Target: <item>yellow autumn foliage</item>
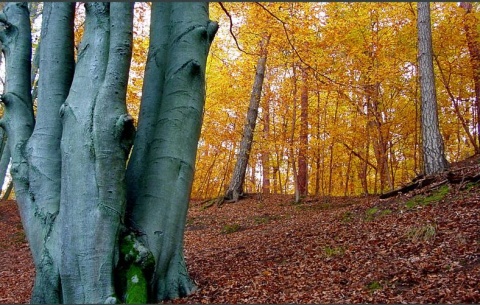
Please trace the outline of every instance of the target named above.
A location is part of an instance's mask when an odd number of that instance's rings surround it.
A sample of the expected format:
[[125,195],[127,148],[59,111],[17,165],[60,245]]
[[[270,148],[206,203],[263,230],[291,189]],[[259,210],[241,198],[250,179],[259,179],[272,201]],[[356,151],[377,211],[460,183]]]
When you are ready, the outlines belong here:
[[[203,126],[197,156],[195,179],[192,191],[192,198],[211,198],[223,195],[231,176],[246,116],[258,55],[259,40],[265,33],[271,35],[262,99],[245,184],[246,192],[261,192],[264,166],[268,174],[271,192],[292,194],[294,190],[293,163],[297,161],[301,147],[306,145],[309,193],[316,195],[356,195],[386,192],[407,182],[422,172],[420,119],[420,103],[417,60],[416,2],[326,2],[322,3],[304,2],[223,2],[223,7],[213,1],[210,5],[211,19],[219,21],[220,29],[210,49],[206,73],[207,87]],[[479,141],[472,62],[465,31],[465,21],[480,31],[479,4],[473,3],[473,13],[466,18],[465,10],[452,2],[436,2],[431,4],[434,62],[441,132],[445,143],[447,161],[455,162],[474,154]],[[128,99],[130,112],[135,114],[141,94],[143,66],[149,42],[138,34],[135,44]],[[300,97],[303,84],[302,71],[308,73],[308,145],[300,142]],[[262,153],[268,153],[268,163],[262,162]]]

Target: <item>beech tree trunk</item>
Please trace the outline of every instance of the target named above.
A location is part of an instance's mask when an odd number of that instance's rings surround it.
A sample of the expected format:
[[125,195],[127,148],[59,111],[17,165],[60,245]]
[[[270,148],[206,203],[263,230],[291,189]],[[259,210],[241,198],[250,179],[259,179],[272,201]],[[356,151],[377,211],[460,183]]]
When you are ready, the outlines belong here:
[[[125,102],[132,48],[133,18],[133,2],[85,3],[85,28],[75,64],[73,23],[75,3],[44,2],[39,63],[38,104],[35,119],[31,93],[31,33],[27,3],[8,3],[0,17],[0,21],[4,26],[0,34],[6,60],[6,88],[1,100],[5,106],[5,115],[0,124],[8,133],[8,145],[12,158],[12,174],[21,218],[34,260],[36,275],[32,296],[32,303],[141,303],[154,302],[187,294],[193,290],[183,259],[183,230],[193,177],[193,170],[204,102],[205,65],[209,47],[218,26],[208,20],[208,3],[154,3],[152,14],[152,35],[142,104],[144,123],[140,122],[136,139],[133,119],[128,115]],[[126,164],[134,138],[136,148],[131,158],[130,177],[126,176]]]
[[154,301],[175,298],[188,295],[196,288],[187,271],[183,254],[183,237],[187,211],[193,179],[197,146],[200,134],[205,96],[205,75],[206,61],[210,45],[218,28],[217,23],[208,20],[208,3],[171,3],[153,2],[152,9],[151,41],[147,61],[138,128],[134,147],[127,171],[128,194],[127,223],[137,231],[142,242],[152,253],[155,260],[155,269],[149,287]]
[[[93,303],[115,297],[115,284],[112,276],[118,255],[117,248],[121,223],[124,214],[125,200],[125,165],[132,139],[133,119],[126,114],[125,98],[132,44],[133,3],[114,3],[110,6],[106,3],[87,3],[86,8],[87,16],[84,35],[79,48],[78,58],[73,81],[68,97],[60,110],[64,128],[61,141],[62,161],[62,178],[60,206],[76,207],[61,209],[59,213],[61,230],[62,248],[60,271],[64,303]],[[67,179],[74,173],[76,178]]]
[[224,196],[226,200],[230,200],[237,202],[244,192],[244,183],[246,170],[251,150],[258,111],[262,90],[267,58],[267,49],[270,38],[270,36],[265,36],[262,40],[260,46],[260,56],[257,63],[256,72],[246,119],[236,163],[234,169],[228,190]]
[[[36,264],[36,279],[31,302],[40,303],[57,303],[65,297],[59,288],[61,261],[59,257],[62,250],[60,239],[61,230],[59,226],[60,218],[58,217],[61,201],[61,178],[62,156],[61,150],[62,122],[59,112],[68,95],[74,74],[74,36],[73,29],[74,5],[62,3],[45,3],[43,11],[41,37],[42,50],[37,57],[39,61],[38,65],[42,70],[42,74],[38,80],[37,113],[35,129],[28,142],[27,149],[30,190],[35,196],[34,200],[42,212],[42,216],[45,220],[44,229],[45,233],[40,236],[40,244],[44,239],[41,256]],[[14,187],[17,193],[17,182]],[[29,84],[33,84],[32,79]]]
[[418,36],[418,54],[420,78],[421,104],[422,147],[423,147],[424,174],[429,175],[444,171],[448,166],[444,153],[444,149],[443,140],[439,129],[438,114],[435,83],[433,67],[433,56],[430,12],[430,2],[418,2],[418,18],[417,22]]

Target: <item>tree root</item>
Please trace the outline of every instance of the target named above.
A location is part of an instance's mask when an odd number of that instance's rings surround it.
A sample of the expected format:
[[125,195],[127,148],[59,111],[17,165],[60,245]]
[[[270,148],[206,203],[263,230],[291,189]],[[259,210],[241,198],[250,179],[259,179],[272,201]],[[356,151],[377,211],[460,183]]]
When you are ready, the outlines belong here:
[[449,170],[442,173],[436,175],[426,176],[420,175],[413,179],[412,182],[400,188],[381,195],[378,197],[381,199],[385,199],[396,196],[401,194],[405,194],[419,189],[426,188],[426,190],[430,190],[442,185],[448,183],[455,185],[460,185],[460,188],[467,183],[475,183],[480,181],[480,165],[474,165],[476,166],[465,167]]

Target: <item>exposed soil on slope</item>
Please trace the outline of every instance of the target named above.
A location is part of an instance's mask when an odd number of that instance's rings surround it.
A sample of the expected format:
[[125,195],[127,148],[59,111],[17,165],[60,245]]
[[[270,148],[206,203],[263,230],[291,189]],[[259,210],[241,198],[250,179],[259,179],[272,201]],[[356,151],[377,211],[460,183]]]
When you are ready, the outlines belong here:
[[[293,204],[292,196],[271,195],[267,196],[255,195],[238,203],[204,208],[202,204],[193,202],[189,211],[185,239],[186,260],[192,277],[198,285],[198,290],[190,296],[176,300],[172,303],[419,303],[480,303],[480,182],[435,185],[383,200],[377,197],[359,198],[306,198],[302,204]],[[0,303],[27,303],[30,296],[34,273],[30,254],[22,232],[17,210],[13,201],[0,202]],[[479,159],[471,159],[454,166],[464,168],[467,173],[480,172]]]

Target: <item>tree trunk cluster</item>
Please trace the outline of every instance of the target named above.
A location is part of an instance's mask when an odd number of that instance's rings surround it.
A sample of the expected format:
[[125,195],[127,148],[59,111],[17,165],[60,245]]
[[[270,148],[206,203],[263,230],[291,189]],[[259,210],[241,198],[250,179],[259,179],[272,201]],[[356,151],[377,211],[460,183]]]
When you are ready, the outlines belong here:
[[[26,3],[8,3],[0,16],[3,27],[0,36],[6,60],[6,87],[1,99],[6,109],[0,125],[8,135],[8,147],[12,160],[11,171],[22,221],[31,250],[36,270],[32,303],[78,303],[155,302],[188,294],[195,288],[185,268],[183,256],[183,231],[191,186],[197,145],[200,131],[205,92],[204,86],[206,58],[218,24],[208,21],[208,3],[153,3],[152,8],[151,36],[138,130],[136,134],[132,117],[126,111],[126,93],[132,52],[133,2],[86,3],[84,33],[75,58],[73,29],[75,10],[75,3],[44,2],[40,42],[37,110],[34,115],[31,78],[32,40],[28,7]],[[133,144],[134,149],[127,168],[127,161]]]

